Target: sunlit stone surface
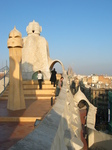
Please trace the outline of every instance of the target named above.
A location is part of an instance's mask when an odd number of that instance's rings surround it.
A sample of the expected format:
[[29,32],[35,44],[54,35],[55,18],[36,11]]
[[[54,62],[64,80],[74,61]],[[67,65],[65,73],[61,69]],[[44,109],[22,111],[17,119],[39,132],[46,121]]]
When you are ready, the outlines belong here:
[[38,23],[34,21],[32,22],[30,22],[26,29],[28,36],[23,38],[23,42],[24,44],[22,51],[22,71],[23,79],[32,79],[32,77],[33,73],[39,70],[41,70],[44,76],[44,79],[49,79],[50,77],[50,69],[52,69],[53,65],[57,62],[61,63],[62,64],[60,61],[56,60],[54,60],[50,59],[48,43],[46,39],[44,37],[40,36],[40,32],[42,31],[42,27],[40,27]]

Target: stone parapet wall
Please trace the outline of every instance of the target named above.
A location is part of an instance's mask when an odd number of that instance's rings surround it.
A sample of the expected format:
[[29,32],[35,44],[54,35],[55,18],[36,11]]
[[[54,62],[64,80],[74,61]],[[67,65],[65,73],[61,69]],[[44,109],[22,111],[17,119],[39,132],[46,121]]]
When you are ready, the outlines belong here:
[[88,136],[89,134],[88,139],[88,148],[91,150],[98,150],[96,149],[101,150],[111,150],[112,148],[112,135],[107,134],[103,132],[98,131],[96,130],[88,129]]
[[32,149],[35,150],[63,150],[74,149],[81,150],[83,147],[83,143],[82,143],[80,134],[81,130],[81,124],[79,115],[79,111],[74,102],[72,94],[69,92],[66,82],[67,84],[67,80],[65,76],[64,79],[64,83],[60,93],[54,105],[51,110],[46,116],[39,126],[34,129],[30,134],[23,139],[18,142],[13,146],[9,149],[12,150],[21,150],[19,149],[26,150]]

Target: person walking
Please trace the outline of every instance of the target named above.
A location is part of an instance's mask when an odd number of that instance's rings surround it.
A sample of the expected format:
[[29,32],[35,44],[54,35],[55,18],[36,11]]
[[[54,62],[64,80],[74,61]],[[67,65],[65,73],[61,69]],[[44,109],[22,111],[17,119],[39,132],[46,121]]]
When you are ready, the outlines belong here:
[[51,72],[51,79],[50,77],[51,85],[53,82],[54,86],[55,88],[56,80],[56,76],[57,72],[55,71],[55,67]]
[[43,76],[41,72],[41,70],[39,70],[37,76],[39,84],[39,89],[42,89],[42,86]]

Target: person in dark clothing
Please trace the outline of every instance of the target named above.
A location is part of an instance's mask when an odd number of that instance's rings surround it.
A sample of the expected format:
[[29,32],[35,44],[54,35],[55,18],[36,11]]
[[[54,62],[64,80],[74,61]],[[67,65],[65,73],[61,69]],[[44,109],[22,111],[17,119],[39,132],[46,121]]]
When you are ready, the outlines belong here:
[[75,86],[76,86],[74,81],[73,79],[71,86],[71,91],[74,96],[75,94],[76,90],[75,92]]
[[56,76],[57,72],[55,71],[55,67],[51,72],[51,79],[50,77],[51,85],[53,82],[54,86],[55,88],[56,80]]

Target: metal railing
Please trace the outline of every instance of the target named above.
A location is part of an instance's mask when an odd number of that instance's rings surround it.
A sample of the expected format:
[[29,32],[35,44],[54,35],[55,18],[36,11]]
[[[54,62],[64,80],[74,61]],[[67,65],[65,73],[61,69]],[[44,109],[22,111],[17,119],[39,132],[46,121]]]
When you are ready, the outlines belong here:
[[10,67],[6,66],[2,68],[1,67],[0,72],[4,72],[7,71],[5,72],[9,71],[9,68]]
[[0,95],[2,95],[2,94],[6,88],[9,83],[9,70],[8,66],[6,66],[0,69]]

